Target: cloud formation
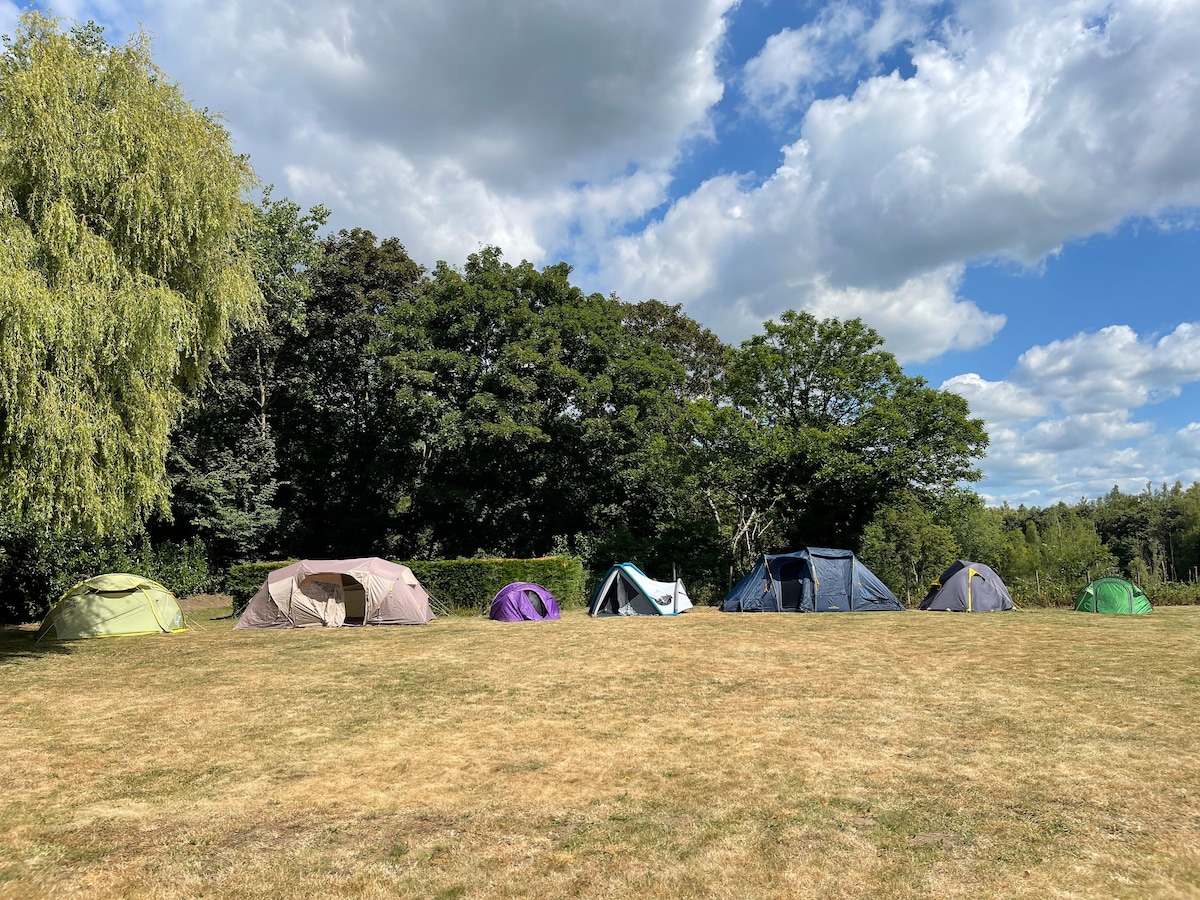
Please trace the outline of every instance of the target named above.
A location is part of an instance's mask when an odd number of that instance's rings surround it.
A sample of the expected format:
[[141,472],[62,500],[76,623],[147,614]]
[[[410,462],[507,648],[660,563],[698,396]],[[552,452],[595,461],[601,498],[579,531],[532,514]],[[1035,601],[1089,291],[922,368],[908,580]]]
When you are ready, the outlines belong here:
[[[418,259],[459,261],[485,242],[541,264],[569,257],[588,287],[678,303],[728,339],[739,340],[788,307],[867,319],[905,362],[987,345],[1003,325],[1003,316],[957,293],[967,264],[1001,257],[1033,265],[1072,238],[1200,202],[1200,85],[1193,74],[1200,29],[1198,0],[1082,0],[1062,4],[837,0],[769,36],[740,70],[722,70],[729,21],[739,0],[480,1],[381,4],[364,0],[180,0],[170,5],[68,1],[68,15],[95,8],[127,30],[142,18],[157,35],[158,59],[198,103],[223,111],[260,172],[299,202],[331,204],[336,226],[360,225],[401,238]],[[744,116],[768,118],[781,139],[779,163],[770,173],[724,171],[680,195],[674,176],[697,144],[723,140]],[[884,68],[905,57],[910,78]]]
[[[1147,217],[1200,202],[1200,80],[1194,77],[1194,48],[1200,44],[1200,6],[1196,2],[1018,4],[961,3],[930,39],[912,48],[915,75],[904,80],[896,71],[864,80],[853,93],[814,101],[802,116],[799,139],[783,148],[783,164],[760,185],[722,176],[674,203],[660,221],[623,241],[614,255],[610,276],[628,292],[683,299],[694,314],[728,334],[739,334],[754,318],[796,305],[816,306],[822,285],[844,290],[846,299],[878,296],[868,320],[882,331],[902,358],[918,360],[988,341],[997,323],[965,298],[932,291],[920,327],[905,332],[885,298],[915,278],[931,279],[972,261],[1003,258],[1033,265],[1074,237],[1105,231],[1131,217]],[[746,68],[750,104],[773,113],[795,99],[824,64],[812,49],[816,28],[778,34]],[[681,270],[700,272],[682,283],[673,277]]]
[[336,201],[335,221],[399,236],[419,259],[459,261],[481,243],[497,243],[511,256],[545,262],[579,230],[599,239],[615,224],[633,220],[666,200],[670,172],[684,143],[710,131],[709,112],[724,92],[714,66],[731,0],[579,3],[554,0],[509,3],[475,0],[434,3],[382,4],[365,0],[181,0],[158,12],[154,26],[173,75],[200,93],[201,102],[225,112],[241,142],[253,145],[259,170],[286,172],[285,192],[310,202]]
[[1200,478],[1200,422],[1162,433],[1153,419],[1135,417],[1135,411],[1179,396],[1186,386],[1200,382],[1200,323],[1183,323],[1167,335],[1142,337],[1126,326],[1115,326],[1034,347],[1024,353],[1006,379],[990,382],[975,374],[955,376],[940,386],[968,399],[973,412],[986,420],[991,440],[986,467],[990,484],[985,490],[993,499],[1023,498],[1037,504],[1101,494],[1116,484],[1139,487],[1148,481],[1191,482]]

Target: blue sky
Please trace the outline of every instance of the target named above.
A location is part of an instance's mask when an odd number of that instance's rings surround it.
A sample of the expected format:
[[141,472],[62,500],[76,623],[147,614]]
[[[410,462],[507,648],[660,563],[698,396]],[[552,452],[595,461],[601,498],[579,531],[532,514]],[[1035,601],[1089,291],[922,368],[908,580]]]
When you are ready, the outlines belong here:
[[[304,205],[326,204],[335,227],[362,226],[403,241],[417,261],[459,263],[480,244],[497,243],[512,260],[569,261],[584,288],[676,303],[731,342],[740,341],[788,307],[825,316],[859,316],[878,330],[909,371],[963,395],[987,422],[992,443],[978,490],[990,501],[1039,505],[1200,477],[1200,315],[1197,311],[1200,189],[1200,0],[1075,0],[1071,2],[708,0],[452,0],[382,3],[377,0],[67,0],[52,7],[58,15],[99,21],[114,40],[141,26],[154,36],[156,60],[196,104],[219,111],[265,184]],[[11,32],[20,6],[0,0],[0,29]]]

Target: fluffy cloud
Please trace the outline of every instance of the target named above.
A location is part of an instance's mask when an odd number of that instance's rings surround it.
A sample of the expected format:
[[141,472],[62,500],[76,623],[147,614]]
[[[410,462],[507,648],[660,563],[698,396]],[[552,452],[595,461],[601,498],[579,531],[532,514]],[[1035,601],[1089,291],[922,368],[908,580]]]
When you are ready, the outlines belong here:
[[[852,94],[812,102],[801,120],[799,140],[785,147],[782,167],[759,185],[724,177],[675,203],[661,220],[625,241],[612,256],[611,276],[626,292],[685,300],[693,314],[735,336],[738,326],[793,305],[815,306],[823,284],[854,300],[876,292],[882,299],[867,318],[889,337],[903,358],[919,359],[989,339],[993,323],[966,298],[930,294],[929,319],[958,325],[902,332],[888,315],[886,297],[908,283],[980,259],[1007,258],[1034,264],[1071,238],[1107,230],[1131,216],[1151,216],[1200,201],[1200,80],[1194,77],[1194,48],[1200,44],[1200,5],[1194,1],[1115,4],[1097,0],[1066,5],[962,3],[933,39],[914,47],[915,76],[904,80],[896,72],[865,79]],[[812,50],[811,32],[779,34],[747,70],[751,99],[773,110],[797,95],[822,64]],[[682,270],[691,275],[681,283],[671,277]]]
[[724,93],[714,65],[732,0],[580,3],[552,0],[505,4],[484,0],[386,5],[362,0],[180,0],[153,12],[159,60],[202,104],[224,111],[241,146],[252,147],[258,170],[287,174],[281,190],[303,202],[332,204],[336,225],[364,225],[400,237],[420,260],[459,259],[482,243],[497,243],[511,256],[543,260],[583,234],[594,241],[665,201],[670,170],[686,140],[710,132],[709,111]]
[[1140,339],[1128,326],[1111,326],[1092,334],[1079,334],[1067,340],[1032,348],[1022,355],[1012,376],[1017,382],[1037,385],[1039,392],[1057,402],[1068,413],[1086,413],[1141,406],[1179,395],[1183,385],[1200,380],[1200,323],[1184,323],[1162,339]]
[[955,376],[941,386],[962,395],[988,424],[991,441],[986,465],[988,495],[994,499],[1021,499],[1036,503],[1098,495],[1117,483],[1134,488],[1148,481],[1192,481],[1200,477],[1200,424],[1192,423],[1170,435],[1159,432],[1153,419],[1134,419],[1134,411],[1180,395],[1186,387],[1200,381],[1200,323],[1183,323],[1166,336],[1142,338],[1126,326],[1114,326],[1028,349],[1005,381],[990,382],[974,374]]
[[914,42],[923,37],[929,28],[928,11],[935,3],[886,0],[880,4],[841,0],[819,8],[812,21],[797,28],[786,28],[768,38],[760,52],[744,66],[742,89],[752,110],[763,117],[777,121],[787,113],[812,101],[823,83],[849,80],[867,70],[870,75],[882,56],[900,45]]
[[[400,237],[420,260],[459,259],[482,243],[499,243],[512,258],[572,258],[592,288],[680,303],[728,339],[739,339],[788,307],[806,307],[826,315],[861,315],[889,339],[889,348],[909,362],[987,344],[1004,322],[957,292],[967,263],[999,257],[1034,263],[1071,238],[1110,228],[1131,216],[1152,216],[1200,201],[1200,84],[1194,76],[1194,47],[1200,44],[1200,0],[1083,0],[1055,5],[1024,0],[1011,3],[836,0],[771,36],[735,79],[742,92],[728,92],[717,74],[728,17],[739,0],[608,0],[604,2],[455,0],[393,4],[351,0],[184,0],[169,4],[71,0],[59,11],[116,24],[118,32],[144,20],[157,36],[157,58],[198,103],[221,111],[262,174],[299,202],[333,205],[335,226],[360,225]],[[736,130],[738,97],[748,114],[769,116],[784,144],[775,172],[717,174],[680,197],[672,179],[696,141],[737,139],[715,129]],[[917,70],[911,79],[879,68],[906,50]]]
[[950,378],[941,385],[942,389],[957,393],[968,401],[973,414],[981,417],[991,426],[1008,426],[1046,415],[1050,412],[1052,404],[1028,388],[1008,381],[989,382],[973,372]]

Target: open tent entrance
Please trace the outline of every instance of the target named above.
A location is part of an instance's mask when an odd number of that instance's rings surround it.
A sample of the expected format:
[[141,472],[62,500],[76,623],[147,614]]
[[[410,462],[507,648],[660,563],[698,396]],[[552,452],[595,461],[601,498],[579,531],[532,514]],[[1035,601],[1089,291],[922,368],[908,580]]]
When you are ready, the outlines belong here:
[[803,608],[804,586],[812,581],[811,569],[806,559],[789,557],[771,560],[768,569],[772,578],[777,582],[780,592],[780,604],[782,611],[796,612]]
[[620,563],[611,567],[599,584],[589,605],[589,615],[594,617],[609,616],[676,615],[691,609],[693,605],[681,580],[670,582],[661,582],[651,579],[636,566],[631,563]]
[[557,601],[551,593],[539,584],[525,582],[515,582],[505,586],[496,594],[489,606],[488,615],[490,619],[507,622],[556,620],[561,618]]
[[313,573],[302,579],[296,587],[307,598],[315,609],[320,611],[318,615],[324,625],[362,626],[366,615],[366,587],[349,573]]
[[546,605],[539,594],[534,590],[526,588],[523,592],[536,613],[542,618],[546,618],[550,615]]
[[597,594],[598,602],[593,605],[593,615],[658,615],[659,611],[620,567],[614,567],[610,572],[608,579],[601,586]]

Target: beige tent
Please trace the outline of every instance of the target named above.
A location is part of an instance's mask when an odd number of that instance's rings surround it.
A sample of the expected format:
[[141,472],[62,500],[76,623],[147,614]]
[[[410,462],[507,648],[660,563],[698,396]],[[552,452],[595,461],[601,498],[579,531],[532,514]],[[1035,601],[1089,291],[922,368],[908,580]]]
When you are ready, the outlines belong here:
[[425,624],[434,618],[426,592],[408,567],[371,557],[345,560],[303,560],[271,572],[239,618],[236,629],[309,627],[313,626],[338,627],[347,624],[381,625],[386,624]]

